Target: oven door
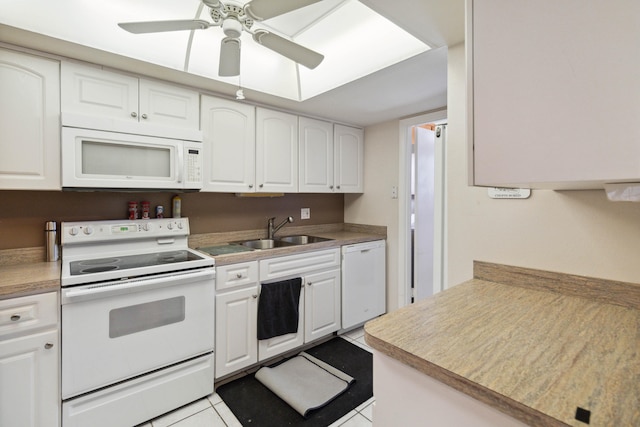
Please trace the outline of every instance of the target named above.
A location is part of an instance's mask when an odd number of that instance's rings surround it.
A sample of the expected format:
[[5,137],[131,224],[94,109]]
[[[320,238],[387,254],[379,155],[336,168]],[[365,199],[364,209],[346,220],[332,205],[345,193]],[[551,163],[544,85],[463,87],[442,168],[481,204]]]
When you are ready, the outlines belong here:
[[212,351],[214,345],[215,271],[212,267],[173,275],[72,287],[62,289],[62,398],[66,399]]

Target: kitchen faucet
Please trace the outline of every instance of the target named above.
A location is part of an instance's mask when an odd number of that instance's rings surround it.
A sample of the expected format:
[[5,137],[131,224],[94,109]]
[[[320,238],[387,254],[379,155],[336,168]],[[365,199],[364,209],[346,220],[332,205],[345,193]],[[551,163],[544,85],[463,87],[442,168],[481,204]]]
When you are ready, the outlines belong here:
[[289,216],[283,222],[276,226],[274,226],[274,223],[275,217],[273,217],[269,218],[268,223],[268,239],[274,239],[274,236],[277,231],[281,228],[288,223],[292,223],[294,221],[293,217]]

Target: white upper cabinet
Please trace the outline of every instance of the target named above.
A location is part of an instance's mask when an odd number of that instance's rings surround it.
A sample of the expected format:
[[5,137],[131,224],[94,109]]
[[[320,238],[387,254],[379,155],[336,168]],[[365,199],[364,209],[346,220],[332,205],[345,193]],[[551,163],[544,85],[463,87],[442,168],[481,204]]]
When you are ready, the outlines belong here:
[[0,189],[61,190],[60,159],[60,132],[59,128],[60,116],[60,65],[58,61],[51,60],[8,50],[0,49]]
[[336,191],[344,193],[362,193],[364,189],[364,132],[362,129],[336,124],[334,127],[334,183]]
[[634,0],[604,1],[563,0],[559,1],[467,0],[467,53],[470,112],[468,119],[471,161],[474,169],[469,179],[473,185],[565,189],[595,189],[612,182],[640,182],[640,50],[640,2]]
[[330,193],[334,191],[334,146],[333,123],[303,117],[299,117],[299,191],[311,193]]
[[61,82],[62,90],[62,125],[176,138],[191,140],[202,140],[202,134],[199,128],[199,93],[193,90],[121,73],[105,70],[99,67],[63,61]]
[[202,96],[201,119],[204,141],[204,183],[202,191],[235,192],[253,192],[255,188],[255,107],[245,104],[208,96]]
[[273,192],[294,193],[298,191],[298,116],[290,114],[258,107],[256,111],[256,183],[258,192]]

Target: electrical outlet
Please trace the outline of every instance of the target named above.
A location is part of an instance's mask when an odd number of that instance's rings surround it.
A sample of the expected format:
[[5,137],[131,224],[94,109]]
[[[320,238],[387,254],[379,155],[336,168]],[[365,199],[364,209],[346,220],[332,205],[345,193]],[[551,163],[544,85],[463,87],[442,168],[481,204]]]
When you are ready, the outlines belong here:
[[310,219],[310,208],[301,208],[301,214],[300,216],[301,220],[306,219]]

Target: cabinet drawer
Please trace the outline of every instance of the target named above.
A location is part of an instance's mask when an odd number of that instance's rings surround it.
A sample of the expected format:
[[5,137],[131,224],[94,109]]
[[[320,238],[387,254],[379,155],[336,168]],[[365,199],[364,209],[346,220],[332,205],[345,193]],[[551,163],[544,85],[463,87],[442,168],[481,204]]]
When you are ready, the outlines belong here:
[[216,270],[216,290],[222,290],[258,282],[258,264],[257,260],[252,262],[240,263],[217,267]]
[[315,271],[336,267],[340,265],[340,249],[331,249],[268,259],[260,261],[260,280],[263,281],[291,276],[299,276],[305,273]]
[[13,334],[17,332],[28,331],[52,325],[58,324],[58,303],[57,292],[56,292],[9,299],[0,301],[0,336],[7,334]]

